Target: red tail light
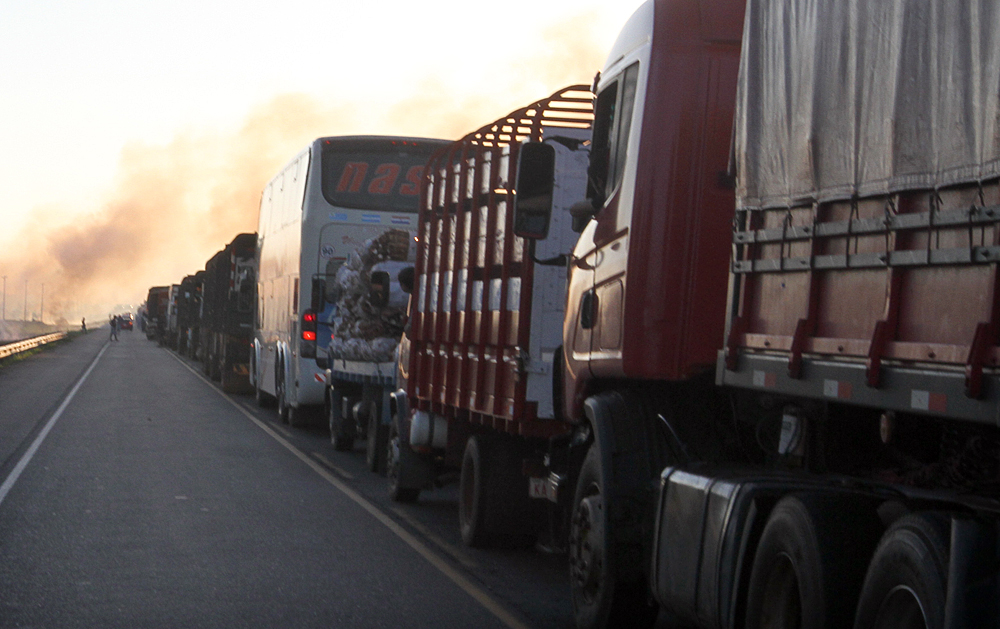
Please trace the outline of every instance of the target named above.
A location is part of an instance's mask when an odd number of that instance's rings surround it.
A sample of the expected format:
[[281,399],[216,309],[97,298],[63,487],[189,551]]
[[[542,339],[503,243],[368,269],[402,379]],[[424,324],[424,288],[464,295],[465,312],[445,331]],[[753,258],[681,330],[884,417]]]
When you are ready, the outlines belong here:
[[311,310],[305,310],[302,315],[301,328],[301,332],[300,353],[303,358],[315,358],[317,349],[316,347],[317,335],[317,317],[315,312]]

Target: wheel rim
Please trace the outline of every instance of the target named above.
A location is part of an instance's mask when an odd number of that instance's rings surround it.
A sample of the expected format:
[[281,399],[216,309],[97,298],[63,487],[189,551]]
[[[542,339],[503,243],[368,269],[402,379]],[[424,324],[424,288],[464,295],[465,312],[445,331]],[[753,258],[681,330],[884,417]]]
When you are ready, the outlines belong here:
[[797,576],[792,560],[787,554],[781,553],[769,573],[765,586],[761,616],[759,626],[763,629],[794,629],[800,627],[802,615],[800,595]]
[[873,629],[927,629],[926,614],[916,593],[909,586],[897,586],[887,595],[880,608]]
[[593,486],[588,496],[581,500],[573,514],[569,545],[570,561],[570,571],[575,591],[579,592],[588,604],[593,603],[597,598],[603,586],[604,554],[604,510],[603,499],[597,487]]

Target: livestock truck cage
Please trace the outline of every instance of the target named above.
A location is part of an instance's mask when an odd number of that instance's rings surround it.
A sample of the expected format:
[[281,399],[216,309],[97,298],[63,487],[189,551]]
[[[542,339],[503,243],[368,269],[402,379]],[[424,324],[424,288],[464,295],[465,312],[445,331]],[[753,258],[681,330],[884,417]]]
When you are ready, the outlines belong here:
[[[586,85],[573,85],[515,111],[437,151],[428,162],[421,193],[417,255],[409,324],[400,352],[400,390],[396,393],[397,418],[389,441],[389,494],[400,500],[414,500],[420,491],[460,471],[462,488],[460,502],[462,534],[466,542],[477,546],[499,536],[532,536],[537,530],[527,477],[522,472],[524,460],[545,452],[548,440],[568,434],[569,428],[560,416],[552,379],[559,357],[565,300],[567,256],[577,238],[569,208],[584,197],[592,115],[592,94]],[[554,206],[550,221],[530,211],[533,205]],[[514,231],[532,230],[537,239],[524,239]],[[515,204],[519,205],[523,224],[515,225]]]

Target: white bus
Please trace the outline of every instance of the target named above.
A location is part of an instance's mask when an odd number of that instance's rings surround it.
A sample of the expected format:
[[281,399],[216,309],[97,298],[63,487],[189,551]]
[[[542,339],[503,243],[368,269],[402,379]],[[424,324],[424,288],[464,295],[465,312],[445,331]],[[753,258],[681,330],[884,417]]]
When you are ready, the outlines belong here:
[[316,298],[317,291],[324,295],[327,278],[368,242],[392,230],[409,233],[407,240],[416,233],[420,181],[427,158],[446,141],[415,138],[371,136],[321,137],[301,152],[269,182],[262,192],[257,241],[258,291],[251,373],[259,405],[275,400],[282,419],[291,424],[299,423],[304,410],[324,404],[326,358],[337,313],[332,311],[327,296]]

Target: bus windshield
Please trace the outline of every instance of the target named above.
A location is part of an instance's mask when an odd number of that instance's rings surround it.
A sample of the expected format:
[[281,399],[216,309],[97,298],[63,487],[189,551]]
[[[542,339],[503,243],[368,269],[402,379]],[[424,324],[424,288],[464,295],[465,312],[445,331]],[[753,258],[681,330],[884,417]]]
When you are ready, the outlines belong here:
[[432,153],[444,143],[440,141],[389,139],[328,139],[322,143],[322,191],[325,198],[331,205],[344,208],[417,212],[421,175],[425,164]]

